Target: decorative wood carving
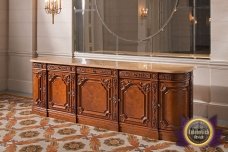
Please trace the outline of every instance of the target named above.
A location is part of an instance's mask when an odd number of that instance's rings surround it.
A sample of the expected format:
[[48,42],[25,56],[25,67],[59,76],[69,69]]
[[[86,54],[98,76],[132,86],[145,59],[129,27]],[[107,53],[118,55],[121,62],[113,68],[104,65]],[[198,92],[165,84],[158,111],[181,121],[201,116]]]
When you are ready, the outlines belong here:
[[193,101],[193,74],[191,71],[190,75],[191,77],[189,81],[189,118],[192,118],[193,116],[193,102],[190,101]]
[[52,74],[48,74],[48,80],[49,82],[53,80],[55,76],[54,73],[50,73]]
[[140,85],[144,93],[146,94],[151,91],[151,84],[149,83],[144,83],[146,84],[140,83]]
[[[151,108],[150,109],[152,93],[151,81],[149,80],[139,80],[128,78],[125,79],[121,79],[120,82],[120,99],[121,99],[119,112],[121,122],[133,125],[150,127],[151,118],[150,114]],[[130,107],[132,108],[135,107],[131,111]]]
[[[87,117],[91,117],[108,120],[117,120],[118,103],[114,101],[118,94],[116,92],[114,86],[114,82],[113,84],[114,79],[113,75],[109,76],[98,76],[93,73],[84,73],[85,71],[84,72],[83,70],[83,74],[78,74],[78,78],[77,101],[77,106],[79,107],[78,112],[79,115],[82,115]],[[84,68],[84,69],[92,71],[97,71],[96,69],[92,70],[90,69],[92,68]],[[77,72],[81,71],[82,68],[78,68]],[[111,70],[107,70],[105,71],[109,71]]]
[[72,66],[57,65],[48,65],[47,67],[47,71],[48,70],[56,71],[54,70],[59,71],[70,71],[75,72],[75,67],[74,66],[70,67]]
[[158,80],[158,75],[159,74],[155,73],[150,74],[152,75],[152,80]]
[[35,74],[35,75],[39,80],[42,76],[42,70],[33,70],[33,74]]
[[38,68],[38,69],[42,69],[42,64],[40,63],[34,63],[32,64],[33,68],[33,69]]
[[113,95],[112,102],[115,104],[119,101],[117,95],[115,95],[114,97]]
[[113,85],[116,89],[118,86],[118,78],[116,76],[113,80]]
[[165,129],[169,124],[166,120],[161,120],[160,123],[160,127],[161,129]]
[[106,89],[110,89],[111,87],[111,80],[109,79],[101,79],[101,81],[103,85]]
[[[59,67],[56,65],[48,65],[48,93],[48,102],[49,108],[53,110],[57,110],[69,113],[75,113],[76,111],[75,102],[75,73],[73,72],[66,72],[66,70],[74,69],[76,69],[69,66],[59,66]],[[54,91],[54,95],[53,93]]]
[[41,81],[42,85],[42,89],[43,87],[42,94],[42,99],[43,107],[47,108],[48,107],[47,104],[47,73],[46,69],[44,70],[42,70],[42,83]]
[[81,107],[78,107],[78,113],[80,116],[83,112],[85,110]]
[[85,76],[81,77],[83,76],[79,76],[77,80],[77,82],[79,86],[82,85],[83,85],[83,84],[87,79]]
[[107,110],[105,113],[106,118],[109,119],[110,119],[111,114],[110,111]]
[[68,75],[61,75],[63,80],[64,80],[65,84],[68,85],[69,85],[70,81],[71,83],[71,78],[70,77],[72,76]]
[[143,117],[142,122],[145,126],[147,126],[149,121],[150,120],[146,117]]
[[108,69],[93,68],[88,68],[78,67],[77,69],[77,73],[80,74],[86,73],[91,74],[106,75],[113,75],[113,71]]
[[113,118],[111,118],[115,121],[118,121],[118,108],[119,104],[118,93],[118,87],[119,89],[118,84],[118,70],[114,70],[113,76],[114,76],[112,80],[113,80],[112,88],[113,92],[112,90],[112,97],[113,95],[112,99],[112,103],[113,111],[112,110],[113,115],[112,113]]
[[157,120],[158,108],[158,97],[157,99],[158,93],[158,86],[157,82],[153,82],[152,85],[152,110],[151,108],[152,115],[152,119],[151,123],[152,121],[152,125],[151,127],[155,129],[157,128],[157,124],[158,118]]
[[46,102],[46,69],[42,69],[42,65],[46,65],[45,64],[37,63],[33,63],[33,92],[34,106],[36,106],[40,108],[45,108],[47,107]]
[[[55,111],[55,114],[59,113],[58,117],[65,113],[64,117],[69,115],[73,119],[72,115],[75,115],[75,122],[77,117],[77,122],[96,125],[102,128],[104,123],[108,122],[106,126],[119,125],[120,130],[128,130],[128,126],[131,130],[135,130],[135,134],[146,135],[144,133],[152,130],[157,134],[161,135],[160,139],[171,139],[168,137],[174,137],[175,129],[179,127],[179,120],[181,116],[188,118],[192,118],[193,105],[192,86],[192,73],[179,73],[175,74],[169,73],[162,73],[137,71],[133,71],[113,69],[108,69],[88,67],[79,67],[68,65],[60,65],[41,63],[33,63],[34,99],[34,109],[43,113],[46,111]],[[56,92],[62,89],[65,91]]]
[[118,70],[114,70],[113,72],[113,76],[117,78],[118,76]]
[[[190,94],[189,88],[190,86],[185,85],[190,83],[188,82],[168,82],[164,81],[163,83],[161,80],[160,85],[160,90],[159,94],[160,98],[159,104],[160,106],[159,110],[160,122],[159,127],[160,129],[171,130],[173,131],[181,125],[181,117],[187,118],[191,117],[189,113],[190,108],[189,104]],[[171,100],[170,99],[176,99],[174,100],[169,101]],[[170,105],[174,105],[171,108]],[[175,118],[178,116],[180,118]],[[169,103],[172,102],[172,104]]]
[[120,77],[122,78],[126,77],[131,78],[137,78],[150,79],[151,78],[151,74],[146,72],[139,72],[133,71],[135,72],[129,71],[120,71],[119,74]]
[[159,74],[159,80],[174,81],[189,81],[191,77],[191,73],[176,74],[166,74],[162,73],[164,74]]
[[125,121],[127,118],[128,117],[124,114],[121,114],[120,116],[120,120],[121,122],[125,122]]
[[47,69],[47,64],[42,64],[42,69],[46,69],[45,70]]
[[163,92],[168,88],[166,86],[163,82],[160,86],[160,91]]
[[170,74],[160,74],[159,77],[160,80],[167,80],[171,81],[172,79],[172,75]]
[[131,81],[127,81],[127,82],[124,80],[123,79],[120,83],[120,86],[121,90],[126,90],[126,88],[129,88],[132,84],[132,82]]

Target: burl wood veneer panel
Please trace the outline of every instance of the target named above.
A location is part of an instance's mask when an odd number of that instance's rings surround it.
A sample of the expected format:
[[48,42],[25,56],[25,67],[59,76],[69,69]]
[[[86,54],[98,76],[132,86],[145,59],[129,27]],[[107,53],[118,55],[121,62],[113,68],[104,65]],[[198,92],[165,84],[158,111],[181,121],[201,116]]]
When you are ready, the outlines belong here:
[[118,111],[117,94],[116,90],[117,88],[117,79],[115,70],[107,69],[92,68],[78,67],[77,70],[77,96],[78,94],[77,103],[77,122],[81,123],[107,128],[111,130],[118,130],[118,121],[117,117]]
[[120,79],[119,80],[119,94],[120,98],[119,109],[119,113],[120,131],[131,133],[139,134],[140,135],[158,139],[157,116],[157,93],[158,87],[157,74],[153,73],[149,73],[133,71],[120,71],[119,74]]
[[192,117],[192,101],[192,90],[191,73],[187,73],[183,74],[160,74],[159,77],[160,80],[159,85],[159,135],[161,139],[175,141],[177,140],[177,135],[176,130],[180,128],[181,126],[181,120],[186,119],[188,119]]
[[48,115],[51,117],[59,118],[70,121],[75,122],[76,122],[76,117],[75,113],[76,109],[75,100],[75,80],[75,67],[58,65],[47,65],[48,79]]
[[33,72],[32,76],[33,82],[33,111],[32,109],[33,113],[35,113],[43,116],[47,116],[47,94],[46,89],[47,91],[46,76],[47,78],[46,71],[46,64],[37,63],[33,63]]

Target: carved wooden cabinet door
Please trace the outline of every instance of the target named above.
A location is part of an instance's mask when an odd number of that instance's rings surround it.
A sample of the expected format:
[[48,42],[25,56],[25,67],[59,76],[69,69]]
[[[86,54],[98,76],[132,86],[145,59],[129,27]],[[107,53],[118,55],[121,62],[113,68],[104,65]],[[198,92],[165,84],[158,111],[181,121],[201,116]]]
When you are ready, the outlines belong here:
[[45,108],[47,107],[46,100],[46,71],[45,67],[47,66],[40,64],[42,63],[33,63],[32,77],[33,79],[33,101],[34,106]]
[[75,67],[68,66],[52,65],[48,65],[48,108],[54,110],[63,111],[61,112],[75,113],[75,87],[75,72],[74,74]]
[[159,101],[160,105],[159,112],[159,128],[163,130],[174,130],[180,127],[182,118],[187,118],[187,119],[192,117],[192,98],[191,94],[192,94],[191,73],[186,73],[188,74],[163,74],[159,75],[160,82],[159,87]]
[[[136,72],[124,71],[120,71],[120,75],[119,86],[120,86],[119,93],[120,99],[119,108],[120,106],[119,114],[119,118],[121,123],[129,124],[147,127],[157,129],[157,90],[158,84],[157,86],[157,82],[155,79],[153,82],[152,78],[151,78],[153,74],[144,72]],[[156,79],[156,73],[154,76],[155,78]]]
[[116,91],[117,85],[117,79],[113,76],[114,71],[107,69],[85,68],[79,67],[77,70],[77,95],[78,93],[77,106],[78,106],[77,111],[78,116],[84,116],[88,118],[90,117],[95,118],[101,119],[112,120],[117,121],[117,112],[118,114],[117,107],[118,109],[117,102],[117,95]]

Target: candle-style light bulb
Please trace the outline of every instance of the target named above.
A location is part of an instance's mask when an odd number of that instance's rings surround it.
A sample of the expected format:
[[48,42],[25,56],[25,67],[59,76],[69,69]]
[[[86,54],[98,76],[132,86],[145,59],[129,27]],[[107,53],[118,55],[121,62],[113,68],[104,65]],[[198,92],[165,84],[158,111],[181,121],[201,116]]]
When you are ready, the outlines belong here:
[[148,13],[148,8],[142,8],[141,11],[141,17],[147,17]]
[[48,8],[48,4],[49,0],[45,0],[45,8]]
[[61,0],[45,0],[45,9],[46,13],[53,15],[52,16],[52,22],[54,25],[54,16],[60,13],[61,11]]

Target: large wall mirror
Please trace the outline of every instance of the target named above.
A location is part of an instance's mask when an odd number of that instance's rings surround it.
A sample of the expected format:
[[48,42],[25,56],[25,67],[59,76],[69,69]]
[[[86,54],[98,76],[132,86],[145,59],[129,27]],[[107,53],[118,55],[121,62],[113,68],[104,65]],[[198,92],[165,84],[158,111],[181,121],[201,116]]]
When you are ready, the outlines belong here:
[[200,57],[208,57],[210,53],[210,0],[73,0],[73,21],[74,43],[74,48],[76,52],[92,53],[113,54],[135,55],[150,56],[187,56],[197,55]]

